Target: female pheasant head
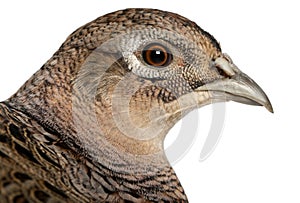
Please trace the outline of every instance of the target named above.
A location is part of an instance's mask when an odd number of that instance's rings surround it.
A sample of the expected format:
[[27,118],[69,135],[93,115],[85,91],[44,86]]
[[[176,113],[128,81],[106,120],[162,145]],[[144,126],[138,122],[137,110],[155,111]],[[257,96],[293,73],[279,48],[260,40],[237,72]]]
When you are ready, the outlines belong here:
[[11,106],[29,115],[35,119],[42,125],[60,134],[66,143],[94,161],[102,163],[116,171],[127,173],[135,171],[149,173],[149,168],[153,167],[162,168],[168,164],[163,154],[163,139],[171,127],[186,114],[194,109],[211,103],[231,100],[247,104],[262,105],[272,112],[272,107],[267,97],[260,87],[250,78],[236,67],[228,55],[222,53],[219,43],[211,35],[189,20],[176,14],[152,9],[127,9],[105,15],[81,27],[69,36],[60,48],[46,64],[11,98],[6,102]]

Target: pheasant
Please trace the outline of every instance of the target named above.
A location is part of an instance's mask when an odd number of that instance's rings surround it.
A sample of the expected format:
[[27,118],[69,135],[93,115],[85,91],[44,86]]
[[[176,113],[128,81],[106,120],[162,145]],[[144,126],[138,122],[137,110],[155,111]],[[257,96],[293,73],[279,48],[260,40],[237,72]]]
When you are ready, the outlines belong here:
[[153,9],[125,9],[102,16],[81,27],[71,34],[57,51],[12,97],[0,103],[0,199],[2,203],[11,202],[157,202],[187,202],[188,200],[176,175],[165,156],[163,142],[168,131],[184,116],[195,109],[215,102],[234,101],[247,104],[264,106],[273,113],[272,105],[263,90],[248,76],[238,69],[229,56],[223,53],[219,44],[212,35],[202,29],[195,23],[177,14]]

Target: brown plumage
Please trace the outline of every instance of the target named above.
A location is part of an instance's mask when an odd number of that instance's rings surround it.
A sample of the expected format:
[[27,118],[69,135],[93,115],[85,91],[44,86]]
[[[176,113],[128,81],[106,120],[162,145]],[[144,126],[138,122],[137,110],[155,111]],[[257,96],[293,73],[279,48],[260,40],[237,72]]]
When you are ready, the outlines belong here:
[[176,14],[152,9],[127,9],[105,15],[81,27],[71,34],[55,54],[10,98],[0,104],[0,202],[187,202],[187,197],[164,153],[163,146],[164,137],[173,125],[185,115],[194,109],[210,103],[231,100],[249,104],[263,105],[272,112],[271,103],[257,84],[235,66],[227,55],[223,54],[217,41],[208,33],[189,20]]

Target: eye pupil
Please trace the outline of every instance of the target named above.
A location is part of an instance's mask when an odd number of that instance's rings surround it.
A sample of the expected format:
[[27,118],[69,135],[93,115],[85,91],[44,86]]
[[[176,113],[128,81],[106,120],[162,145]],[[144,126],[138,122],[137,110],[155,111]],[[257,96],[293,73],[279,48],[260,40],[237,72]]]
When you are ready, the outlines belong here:
[[147,53],[148,60],[150,60],[155,64],[164,64],[167,58],[166,53],[165,53],[160,50],[156,49],[157,50],[148,50]]
[[158,44],[148,44],[144,49],[142,53],[143,58],[145,62],[149,65],[157,67],[164,67],[170,64],[172,57],[171,53],[169,52],[167,48],[162,45]]

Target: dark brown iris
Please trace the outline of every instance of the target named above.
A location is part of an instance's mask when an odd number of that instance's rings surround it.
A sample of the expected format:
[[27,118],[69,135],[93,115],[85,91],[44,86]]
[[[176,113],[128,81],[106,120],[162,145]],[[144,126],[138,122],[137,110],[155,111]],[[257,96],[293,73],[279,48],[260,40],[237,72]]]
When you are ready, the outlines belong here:
[[156,43],[152,43],[152,44],[147,45],[142,52],[142,56],[145,62],[149,65],[156,67],[164,67],[170,64],[173,58],[172,55],[168,49],[164,46],[160,44]]

